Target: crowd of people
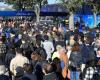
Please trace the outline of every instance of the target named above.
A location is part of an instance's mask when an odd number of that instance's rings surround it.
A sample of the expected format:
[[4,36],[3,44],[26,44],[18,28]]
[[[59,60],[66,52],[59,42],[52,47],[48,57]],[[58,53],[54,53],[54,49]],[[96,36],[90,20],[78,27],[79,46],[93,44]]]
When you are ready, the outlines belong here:
[[22,21],[15,21],[8,19],[10,20],[4,21],[0,21],[0,80],[100,80],[100,27],[99,27],[92,29],[83,26],[81,32],[78,27],[74,27],[76,28],[74,29],[68,30],[70,29],[62,30],[65,28],[55,26],[51,27],[46,26],[46,28],[39,25],[35,25],[35,24],[24,20]]

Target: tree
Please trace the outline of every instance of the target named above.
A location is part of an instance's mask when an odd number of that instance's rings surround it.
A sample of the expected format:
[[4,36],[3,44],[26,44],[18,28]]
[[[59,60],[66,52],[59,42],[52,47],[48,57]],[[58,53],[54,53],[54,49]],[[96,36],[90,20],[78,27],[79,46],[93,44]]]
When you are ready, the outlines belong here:
[[60,0],[62,1],[62,5],[69,11],[69,29],[75,28],[74,27],[74,12],[78,10],[82,7],[83,1],[84,0]]
[[15,9],[21,9],[21,10],[25,9],[29,9],[34,10],[34,11],[36,15],[36,22],[39,23],[40,13],[41,6],[47,4],[47,0],[5,0],[5,3],[10,4],[12,4]]
[[86,0],[85,3],[86,5],[90,5],[92,8],[92,10],[94,18],[94,27],[96,27],[97,26],[96,21],[97,23],[97,18],[96,17],[97,15],[100,11],[100,0]]

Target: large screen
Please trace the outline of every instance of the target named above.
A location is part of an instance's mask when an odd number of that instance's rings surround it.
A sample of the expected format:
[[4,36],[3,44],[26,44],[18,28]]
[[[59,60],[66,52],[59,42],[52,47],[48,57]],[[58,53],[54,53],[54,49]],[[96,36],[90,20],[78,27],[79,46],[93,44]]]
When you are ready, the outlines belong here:
[[[85,25],[90,26],[88,27],[93,28],[94,20],[94,19],[93,15],[83,15],[83,20],[85,23]],[[97,15],[96,19],[97,17],[96,22],[97,26],[100,22],[100,15]]]
[[[79,21],[80,23],[80,16],[81,16],[81,19],[83,23],[87,26],[91,28],[93,28],[94,20],[94,16],[92,15],[75,15],[74,18],[75,23],[76,22]],[[96,18],[96,24],[98,25],[100,22],[100,15],[97,15]]]

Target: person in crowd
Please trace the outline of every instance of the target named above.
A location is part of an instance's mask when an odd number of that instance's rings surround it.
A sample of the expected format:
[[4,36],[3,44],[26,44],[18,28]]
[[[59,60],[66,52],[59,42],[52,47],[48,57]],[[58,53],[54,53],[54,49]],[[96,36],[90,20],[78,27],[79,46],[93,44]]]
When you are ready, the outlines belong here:
[[94,60],[91,60],[87,62],[84,70],[83,71],[82,78],[83,76],[82,80],[95,80],[93,79],[93,75],[95,72],[95,65]]
[[5,57],[7,49],[5,44],[4,43],[5,39],[4,41],[4,35],[3,35],[1,30],[0,37],[0,80],[9,80],[10,79],[9,74],[8,68],[6,68],[5,63]]
[[43,79],[43,75],[44,75],[42,71],[42,67],[43,63],[47,63],[49,61],[46,61],[46,58],[41,54],[44,54],[43,51],[39,50],[38,52],[37,50],[33,52],[31,56],[32,60],[33,61],[31,61],[36,75],[37,79],[38,80],[42,80]]
[[58,80],[64,80],[63,75],[62,77],[62,73],[61,62],[59,58],[55,57],[52,62],[51,64],[53,68],[53,71],[56,73]]
[[99,47],[96,52],[96,57],[99,58],[100,58],[100,47]]
[[99,36],[100,38],[100,34],[97,38],[96,36],[94,43],[93,42],[94,51],[98,51],[97,50],[100,46],[100,40]]
[[66,45],[67,45],[70,38],[70,34],[69,30],[67,30],[65,35],[65,39]]
[[35,39],[36,37],[36,41],[43,41],[43,34],[42,36],[38,30],[36,33]]
[[63,32],[62,34],[62,30],[61,28],[59,32],[59,27],[58,30],[56,33],[55,44],[54,42],[55,49],[57,45],[62,45],[60,46],[65,47],[64,34]]
[[100,78],[100,60],[99,58],[97,62],[96,60],[95,66],[96,70],[95,68],[94,80],[99,80]]
[[47,34],[49,38],[50,41],[53,41],[52,31],[48,30]]
[[2,58],[4,63],[5,56],[7,49],[6,51],[6,46],[3,42],[2,40],[2,36],[0,34],[0,57],[4,57]]
[[69,64],[70,76],[71,80],[75,80],[73,79],[78,80],[79,80],[80,72],[80,70],[82,62],[82,56],[80,51],[79,44],[77,43],[75,43],[72,48],[72,52],[71,52],[69,60]]
[[42,68],[42,70],[45,75],[43,76],[43,80],[58,80],[56,74],[52,71],[53,69],[52,65],[48,63],[46,64],[44,64]]
[[10,68],[10,63],[13,58],[14,58],[16,53],[15,54],[15,50],[13,46],[10,46],[8,49],[8,50],[5,56],[5,64],[7,68]]
[[68,65],[69,60],[67,55],[66,52],[65,48],[63,48],[59,51],[60,55],[60,58],[62,71],[62,75],[65,80],[67,77]]
[[69,41],[70,46],[73,46],[75,42],[74,37],[74,35],[71,35]]
[[35,68],[35,72],[37,79],[38,80],[42,80],[44,75],[44,73],[42,71],[42,67],[44,63],[45,63],[47,62],[40,60],[42,61],[38,61],[36,64]]
[[81,45],[81,48],[82,60],[84,64],[87,62],[89,61],[87,60],[91,60],[95,58],[95,54],[94,49],[92,45],[91,38],[90,37],[85,35],[84,39],[84,43]]
[[82,77],[83,75],[83,80],[99,80],[100,78],[100,74],[99,76],[100,70],[99,66],[100,68],[100,57],[99,56],[100,52],[100,48],[98,48],[96,52],[96,58],[88,61],[86,64],[84,71],[83,69],[83,73]]
[[[55,63],[55,61],[57,59],[59,63],[53,65],[58,65],[58,66],[55,67],[62,68],[60,70],[57,70],[57,74],[59,74],[60,77],[59,77],[61,80],[65,80],[67,76],[67,66],[68,66],[68,58],[66,53],[66,50],[61,45],[58,45],[56,48],[57,48],[57,51],[53,53],[53,55],[52,55],[52,59],[54,62]],[[59,62],[59,60],[61,61]],[[59,64],[61,64],[59,65]],[[59,59],[59,60],[58,59]],[[56,70],[56,69],[55,70]],[[59,73],[60,72],[60,73]],[[62,76],[62,77],[61,77]]]
[[[10,65],[10,70],[13,76],[17,77],[17,75],[18,77],[20,73],[21,75],[23,74],[23,67],[25,63],[29,63],[29,60],[25,57],[22,55],[22,49],[18,48],[16,50],[16,56],[11,60]],[[20,72],[20,71],[21,71],[21,72]],[[22,72],[22,74],[21,73]]]
[[69,42],[66,46],[67,53],[68,59],[70,58],[71,50],[72,47],[69,45]]
[[33,68],[31,64],[25,63],[23,69],[24,67],[24,73],[23,77],[26,77],[30,79],[31,80],[37,80],[36,77],[35,73],[33,72]]
[[61,58],[60,57],[59,51],[63,48],[61,45],[57,45],[56,48],[56,52],[55,50],[52,56],[52,60],[57,57],[57,58]]
[[36,51],[34,51],[31,55],[31,64],[33,65],[33,69],[35,67],[38,61],[40,61],[40,58]]
[[95,67],[95,71],[94,78],[95,80],[99,80],[100,78],[100,46],[97,50],[96,54]]
[[52,52],[53,54],[54,48],[53,44],[50,40],[49,42],[49,38],[46,34],[44,37],[45,40],[42,44],[43,47],[46,51],[47,55],[47,59],[48,61],[51,57]]
[[13,43],[14,47],[15,45],[15,48],[20,47],[22,43],[22,39],[21,41],[22,37],[22,35],[18,33],[18,35],[15,35],[14,39],[13,40],[14,45]]
[[47,59],[47,54],[44,48],[42,47],[41,46],[41,42],[40,41],[36,41],[36,50],[35,51],[39,53],[40,53],[41,56],[45,59]]
[[8,79],[9,77],[10,79],[9,74],[8,68],[6,68],[4,62],[3,61],[3,57],[0,56],[0,78],[1,80],[3,76],[7,76],[6,77],[8,76]]

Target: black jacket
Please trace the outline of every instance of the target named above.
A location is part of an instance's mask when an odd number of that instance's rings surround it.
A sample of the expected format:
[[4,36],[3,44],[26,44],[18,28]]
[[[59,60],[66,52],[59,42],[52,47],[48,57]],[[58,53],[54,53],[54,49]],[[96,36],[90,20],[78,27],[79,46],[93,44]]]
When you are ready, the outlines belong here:
[[75,70],[76,72],[77,69],[75,68],[80,68],[80,67],[82,63],[82,57],[80,52],[76,51],[74,52],[72,52],[69,59],[71,63],[70,62],[70,67],[72,71]]
[[50,73],[44,76],[43,79],[44,80],[58,80],[56,75],[53,71],[52,73]]

